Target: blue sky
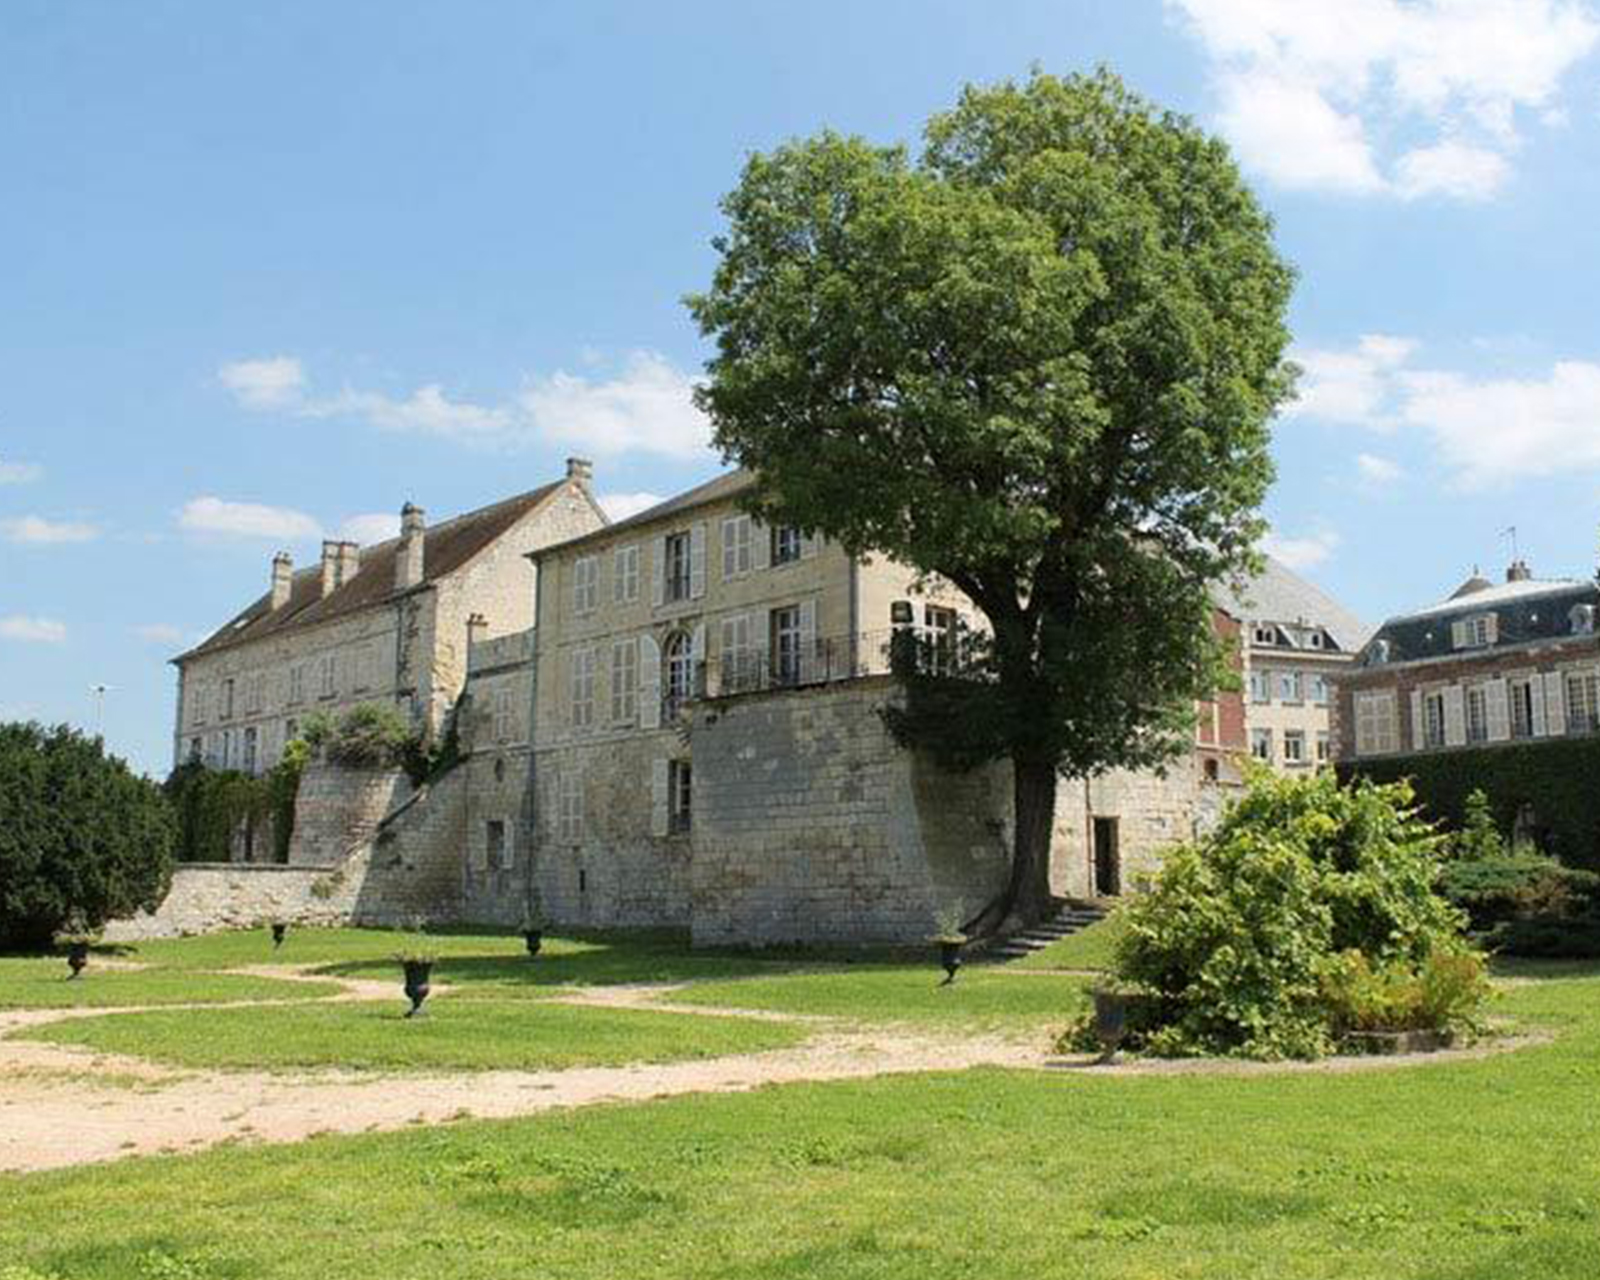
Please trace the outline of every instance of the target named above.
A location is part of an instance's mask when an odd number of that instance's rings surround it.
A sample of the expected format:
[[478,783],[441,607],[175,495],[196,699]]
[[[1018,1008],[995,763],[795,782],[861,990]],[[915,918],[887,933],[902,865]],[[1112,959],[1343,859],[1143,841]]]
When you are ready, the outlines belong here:
[[1301,274],[1292,314],[1305,395],[1276,429],[1280,478],[1268,506],[1276,551],[1370,620],[1438,597],[1473,568],[1503,569],[1510,525],[1540,575],[1592,573],[1600,514],[1600,263],[1592,249],[1600,190],[1600,8],[1573,0],[1248,0],[718,4],[141,3],[9,0],[0,12],[0,717],[93,723],[92,684],[108,684],[103,725],[110,747],[153,772],[168,766],[174,654],[264,589],[270,555],[284,545],[304,564],[325,533],[377,538],[408,498],[438,518],[554,478],[569,452],[594,456],[599,489],[620,511],[716,471],[686,393],[705,353],[679,300],[709,277],[718,203],[748,152],[824,127],[907,140],[967,82],[1111,65],[1144,93],[1229,137]]

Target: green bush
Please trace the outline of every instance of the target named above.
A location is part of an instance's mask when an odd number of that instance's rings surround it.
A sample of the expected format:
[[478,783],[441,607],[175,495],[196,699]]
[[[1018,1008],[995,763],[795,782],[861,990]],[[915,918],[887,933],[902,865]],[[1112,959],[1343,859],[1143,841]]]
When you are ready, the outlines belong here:
[[1489,992],[1486,968],[1482,956],[1473,952],[1440,950],[1429,955],[1419,967],[1402,962],[1374,965],[1360,951],[1347,951],[1322,968],[1322,994],[1336,1035],[1348,1031],[1404,1031],[1475,1027],[1478,1013]]
[[415,748],[418,736],[404,715],[391,704],[363,703],[335,717],[320,713],[307,718],[300,731],[308,746],[330,762],[356,768],[393,767],[401,765]]
[[169,886],[176,833],[175,817],[159,786],[133,774],[122,760],[105,755],[101,741],[61,726],[48,730],[38,724],[0,723],[0,949],[42,947],[70,921],[83,930],[98,930],[107,920],[158,906]]
[[1420,975],[1434,957],[1464,954],[1463,915],[1435,892],[1442,840],[1415,814],[1406,785],[1340,787],[1329,773],[1307,778],[1254,777],[1247,791],[1210,836],[1170,850],[1149,892],[1127,903],[1117,958],[1118,976],[1155,996],[1163,1021],[1143,1046],[1164,1055],[1217,1053],[1256,1057],[1315,1057],[1331,1050],[1338,1030],[1324,981],[1350,951],[1374,965]]
[[260,778],[232,770],[212,770],[198,761],[188,761],[174,769],[163,786],[179,821],[176,856],[180,862],[230,862],[234,841],[242,827],[270,838],[273,861],[286,862],[293,830],[296,797],[309,750],[301,739],[289,741],[278,763]]

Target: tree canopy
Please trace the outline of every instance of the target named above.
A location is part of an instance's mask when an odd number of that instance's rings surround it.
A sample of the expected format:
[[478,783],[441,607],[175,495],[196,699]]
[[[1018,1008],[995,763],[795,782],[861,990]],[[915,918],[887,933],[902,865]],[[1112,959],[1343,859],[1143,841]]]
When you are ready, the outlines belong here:
[[1270,482],[1269,419],[1293,387],[1284,316],[1293,276],[1274,248],[1270,225],[1223,146],[1182,117],[1157,110],[1104,72],[966,89],[955,107],[929,120],[921,155],[827,132],[751,158],[722,206],[728,221],[711,287],[688,304],[716,349],[698,397],[724,455],[757,473],[752,507],[763,516],[827,535],[853,553],[882,552],[959,587],[986,616],[988,638],[958,678],[916,681],[896,731],[961,768],[1004,757],[1016,768],[1016,854],[1008,904],[1029,915],[1042,909],[1056,777],[1160,764],[1184,747],[1195,701],[1228,681],[1224,650],[1212,633],[1211,589],[1256,567],[1257,509]]

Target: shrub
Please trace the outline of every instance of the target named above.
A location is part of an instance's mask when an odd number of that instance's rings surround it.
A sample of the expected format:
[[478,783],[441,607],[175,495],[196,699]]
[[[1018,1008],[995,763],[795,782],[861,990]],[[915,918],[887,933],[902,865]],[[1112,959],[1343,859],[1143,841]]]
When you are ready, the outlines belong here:
[[173,813],[159,786],[133,774],[122,760],[105,755],[101,741],[61,727],[0,723],[0,949],[43,946],[71,920],[86,930],[98,930],[107,920],[158,906],[169,887],[176,830]]
[[1253,777],[1246,793],[1209,837],[1170,850],[1151,890],[1123,907],[1125,931],[1117,950],[1118,975],[1154,994],[1163,1023],[1148,1035],[1145,1047],[1159,1054],[1221,1053],[1257,1057],[1316,1057],[1331,1048],[1338,1028],[1325,981],[1342,954],[1354,951],[1375,967],[1418,976],[1436,956],[1464,955],[1463,915],[1435,892],[1441,841],[1413,811],[1406,785],[1339,787],[1330,774],[1305,778]]
[[278,763],[260,778],[233,770],[214,770],[192,759],[174,769],[163,786],[177,816],[179,833],[176,854],[180,862],[223,862],[231,860],[234,841],[241,828],[270,835],[273,860],[286,863],[293,830],[296,799],[309,749],[301,739],[289,741]]
[[415,746],[417,734],[403,714],[390,704],[364,703],[345,711],[336,718],[321,713],[308,718],[302,727],[302,736],[310,748],[319,752],[330,762],[356,768],[393,767],[400,765]]
[[1361,952],[1349,951],[1336,957],[1324,967],[1321,979],[1322,994],[1335,1034],[1351,1031],[1403,1031],[1441,1029],[1472,1029],[1489,990],[1484,958],[1474,952],[1439,950],[1430,955],[1419,967],[1397,962],[1374,966]]

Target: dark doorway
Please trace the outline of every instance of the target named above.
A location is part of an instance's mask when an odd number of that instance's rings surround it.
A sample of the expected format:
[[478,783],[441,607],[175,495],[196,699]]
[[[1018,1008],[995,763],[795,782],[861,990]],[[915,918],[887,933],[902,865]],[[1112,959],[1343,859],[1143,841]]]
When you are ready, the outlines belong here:
[[1118,828],[1118,818],[1094,817],[1093,822],[1094,891],[1096,897],[1119,896],[1121,891]]

